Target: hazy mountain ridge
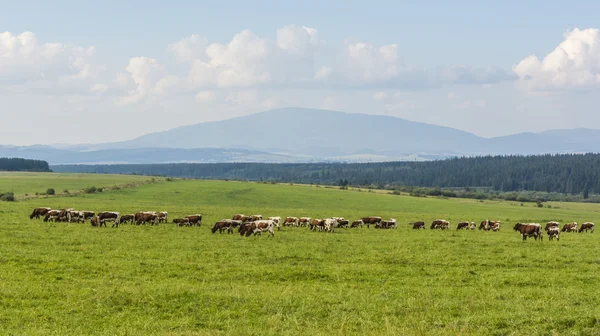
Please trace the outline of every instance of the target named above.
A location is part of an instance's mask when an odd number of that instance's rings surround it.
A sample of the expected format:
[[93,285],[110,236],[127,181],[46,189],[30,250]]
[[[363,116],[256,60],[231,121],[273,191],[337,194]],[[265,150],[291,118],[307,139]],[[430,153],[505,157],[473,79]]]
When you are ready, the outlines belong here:
[[52,164],[79,163],[160,163],[183,162],[342,162],[391,161],[406,160],[413,161],[435,159],[455,156],[600,152],[600,130],[585,129],[561,130],[551,130],[538,133],[523,133],[493,138],[485,138],[453,128],[426,124],[389,116],[348,113],[333,111],[297,108],[283,108],[226,120],[188,125],[161,132],[150,133],[128,141],[86,145],[39,145],[23,147],[11,146],[0,146],[0,156],[14,156],[46,160]]

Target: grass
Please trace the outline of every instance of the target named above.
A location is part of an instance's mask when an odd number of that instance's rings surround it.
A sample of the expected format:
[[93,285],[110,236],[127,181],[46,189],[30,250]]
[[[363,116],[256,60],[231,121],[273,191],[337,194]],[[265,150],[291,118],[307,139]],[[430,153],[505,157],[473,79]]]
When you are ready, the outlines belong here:
[[[552,209],[514,202],[422,198],[299,186],[213,181],[177,180],[94,194],[0,203],[0,334],[44,334],[291,335],[596,335],[600,334],[600,293],[596,288],[600,277],[600,247],[596,234],[563,234],[559,242],[522,241],[511,228],[517,221],[593,221],[600,216],[600,204],[554,203]],[[374,214],[398,219],[398,230],[341,229],[330,235],[301,228],[283,228],[274,238],[211,234],[209,228],[214,221],[239,213],[273,216],[343,216],[350,219]],[[91,227],[87,224],[44,223],[27,219],[30,209],[39,206],[132,212],[140,210],[168,210],[171,217],[200,212],[206,216],[201,228],[178,228],[171,224],[155,227],[125,225],[118,229]],[[407,223],[414,220],[430,220],[440,217],[451,221],[497,219],[504,221],[501,232],[412,230]]]
[[0,172],[0,192],[12,192],[18,197],[23,198],[27,193],[30,197],[36,193],[43,194],[50,188],[53,188],[57,194],[64,194],[63,191],[67,189],[70,193],[77,192],[89,187],[110,187],[135,183],[142,183],[151,179],[147,176],[96,174],[98,175],[84,174],[56,173],[39,173],[17,172]]

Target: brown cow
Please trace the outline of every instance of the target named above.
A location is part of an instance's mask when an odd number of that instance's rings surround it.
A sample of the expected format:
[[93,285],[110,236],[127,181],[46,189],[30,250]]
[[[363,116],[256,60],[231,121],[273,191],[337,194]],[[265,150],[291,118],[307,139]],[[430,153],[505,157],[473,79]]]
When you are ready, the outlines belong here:
[[190,215],[183,217],[188,219],[191,226],[192,224],[194,225],[201,226],[202,222],[202,215],[200,214],[193,214],[195,215]]
[[270,237],[274,237],[274,229],[275,223],[271,220],[256,220],[258,221],[253,221],[249,228],[246,231],[246,237],[247,237],[253,234],[255,235],[259,235],[260,236],[262,232],[268,232],[270,235]]
[[168,212],[166,211],[162,211],[157,213],[158,221],[159,223],[164,222],[162,223],[167,223],[168,221]]
[[301,217],[299,220],[299,224],[297,224],[301,227],[305,227],[309,225],[312,221],[313,220],[309,217]]
[[251,218],[252,221],[256,221],[264,219],[263,218],[263,216],[261,215],[252,215]]
[[247,217],[243,214],[237,214],[233,216],[232,219],[233,220],[241,220],[245,217]]
[[501,222],[499,221],[492,221],[491,220],[489,229],[492,231],[497,232],[500,230]]
[[449,229],[450,223],[446,220],[441,219],[437,219],[433,221],[430,227],[430,229],[440,229],[442,230]]
[[419,221],[410,223],[408,224],[412,225],[413,230],[414,229],[425,229],[425,223],[422,221]]
[[314,219],[311,224],[310,226],[310,230],[315,231],[318,229],[320,231],[322,231],[325,227],[325,220],[321,219]]
[[228,234],[233,232],[233,221],[228,219],[223,219],[222,221],[216,222],[211,230],[213,234],[218,230],[220,234],[221,233],[226,230]]
[[381,223],[382,219],[381,217],[371,216],[373,217],[366,217],[360,218],[367,227],[368,228],[370,228],[370,225],[375,225],[379,223]]
[[137,212],[134,217],[135,217],[135,221],[137,225],[139,225],[149,223],[152,225],[158,225],[158,216],[156,212]]
[[578,230],[578,223],[576,222],[571,222],[573,223],[564,224],[563,229],[562,227],[561,232],[577,232]]
[[542,238],[542,234],[541,225],[537,223],[518,223],[514,226],[514,230],[520,232],[524,242],[528,236],[529,238],[533,236],[536,241],[539,237],[541,242]]
[[30,219],[36,218],[34,219],[40,219],[40,217],[44,217],[45,216],[47,212],[51,210],[51,208],[45,207],[38,207],[40,208],[35,208],[30,215]]
[[61,210],[49,210],[44,216],[43,222],[48,222],[50,221],[55,222],[59,221],[60,217],[59,216],[61,212]]
[[182,226],[190,226],[190,222],[188,218],[176,218],[174,219],[173,219],[172,223],[174,223],[181,227]]
[[299,221],[297,217],[286,217],[284,221],[283,219],[283,226],[298,226]]
[[469,229],[470,223],[471,222],[464,221],[459,223],[458,222],[457,229],[458,230],[465,229],[465,230]]
[[242,237],[243,236],[246,235],[247,232],[251,230],[251,228],[254,223],[252,222],[241,222],[243,223],[239,226],[238,231]]
[[83,219],[85,220],[90,219],[95,216],[95,212],[93,211],[80,211],[81,214],[83,214]]
[[133,224],[135,219],[135,215],[133,214],[125,214],[121,216],[120,223],[123,224],[128,223],[128,222]]
[[354,221],[352,222],[350,227],[352,228],[361,227],[364,223],[363,221],[359,219],[359,220]]
[[99,222],[98,223],[98,218],[97,216],[93,216],[90,220],[91,226],[96,227],[97,227]]
[[592,234],[594,232],[595,224],[591,222],[584,222],[579,229],[579,233],[583,232],[585,230],[586,233],[589,229],[590,230]]
[[558,242],[560,239],[560,228],[557,224],[557,226],[546,226],[546,231],[548,236],[548,240],[553,240],[551,239],[556,238]]
[[113,223],[112,227],[119,227],[120,221],[120,213],[118,212],[107,211],[105,212],[101,212],[96,216],[98,219],[98,223],[100,227],[103,225],[106,227],[106,222],[110,221],[114,222]]
[[548,231],[549,228],[556,227],[560,228],[560,223],[555,221],[549,221],[551,222],[547,222],[544,228],[544,231]]

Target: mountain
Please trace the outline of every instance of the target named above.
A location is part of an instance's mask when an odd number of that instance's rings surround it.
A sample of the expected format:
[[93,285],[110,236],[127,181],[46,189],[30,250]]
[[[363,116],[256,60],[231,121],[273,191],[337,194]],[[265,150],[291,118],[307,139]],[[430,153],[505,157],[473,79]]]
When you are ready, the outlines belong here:
[[403,156],[422,153],[450,155],[475,152],[482,150],[482,139],[470,133],[451,128],[410,121],[394,117],[377,115],[355,114],[333,111],[297,108],[284,108],[226,120],[202,123],[180,127],[167,131],[148,134],[129,141],[109,144],[113,148],[166,147],[179,148],[241,148],[296,155],[300,154],[321,157],[331,157],[362,154],[372,154],[390,156]]
[[483,138],[461,130],[411,121],[389,116],[347,113],[334,111],[297,108],[283,108],[226,120],[189,125],[161,132],[152,133],[128,141],[89,145],[40,145],[24,147],[0,146],[0,156],[17,157],[46,160],[51,164],[137,163],[210,162],[341,162],[406,161],[433,160],[456,156],[600,152],[600,131],[589,129],[554,130],[537,133],[523,133],[493,138]]

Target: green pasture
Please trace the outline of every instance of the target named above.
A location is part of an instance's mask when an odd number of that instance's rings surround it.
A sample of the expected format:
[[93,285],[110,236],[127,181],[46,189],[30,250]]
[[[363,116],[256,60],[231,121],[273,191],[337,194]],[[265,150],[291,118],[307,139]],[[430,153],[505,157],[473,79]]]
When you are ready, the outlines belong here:
[[[600,221],[600,204],[553,203],[551,208],[538,208],[528,203],[411,197],[317,187],[217,181],[180,180],[168,181],[161,179],[154,183],[95,194],[22,200],[14,203],[0,202],[0,334],[117,335],[600,335],[600,248],[597,233],[564,233],[559,241],[522,241],[511,226],[520,221]],[[397,218],[398,230],[338,229],[333,233],[311,232],[305,228],[282,228],[273,238],[210,233],[211,223],[238,213],[277,216],[344,217],[351,219],[374,215]],[[27,218],[32,208],[42,206],[128,213],[144,210],[168,211],[171,218],[196,213],[205,215],[202,227],[148,226],[123,225],[119,228],[92,228],[89,224],[45,223]],[[429,224],[434,218],[447,218],[455,229],[457,221],[502,220],[501,232],[410,230],[409,221],[422,220]],[[126,183],[114,176],[78,175],[78,186],[101,185],[96,178],[105,178],[106,185]],[[31,192],[35,177],[24,186],[15,186],[15,191]],[[41,186],[54,179],[38,173]],[[5,178],[0,174],[0,186],[6,185]]]

